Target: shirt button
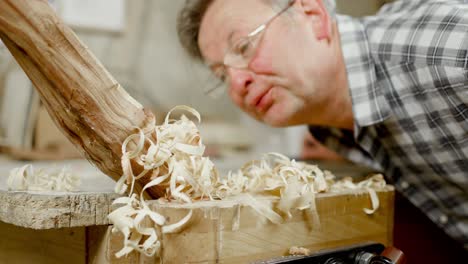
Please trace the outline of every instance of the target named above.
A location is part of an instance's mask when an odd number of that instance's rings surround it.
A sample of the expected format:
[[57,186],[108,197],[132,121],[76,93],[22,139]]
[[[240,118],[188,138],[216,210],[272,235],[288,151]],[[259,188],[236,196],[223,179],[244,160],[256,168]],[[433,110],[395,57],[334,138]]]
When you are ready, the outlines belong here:
[[409,183],[405,181],[402,181],[400,184],[401,188],[403,189],[407,189],[409,187]]
[[442,224],[446,224],[448,221],[448,217],[445,215],[441,215],[439,218],[439,222]]

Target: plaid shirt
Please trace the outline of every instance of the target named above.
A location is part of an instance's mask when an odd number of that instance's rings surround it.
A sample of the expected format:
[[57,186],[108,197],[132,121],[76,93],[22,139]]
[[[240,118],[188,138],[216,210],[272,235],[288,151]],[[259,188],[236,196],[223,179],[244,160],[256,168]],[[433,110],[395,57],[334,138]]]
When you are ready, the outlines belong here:
[[355,127],[354,132],[324,127],[310,127],[310,131],[317,139],[352,161],[369,165],[384,172],[397,189],[449,235],[468,249],[468,1],[407,0],[385,5],[376,16],[358,19],[342,16],[337,16],[353,105]]

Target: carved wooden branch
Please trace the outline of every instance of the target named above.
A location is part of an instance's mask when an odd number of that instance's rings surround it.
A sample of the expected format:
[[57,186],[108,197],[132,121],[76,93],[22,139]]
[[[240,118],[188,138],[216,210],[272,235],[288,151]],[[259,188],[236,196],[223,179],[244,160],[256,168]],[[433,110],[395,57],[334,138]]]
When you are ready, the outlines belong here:
[[[120,160],[121,154],[121,145],[127,136],[135,132],[135,127],[145,128],[153,125],[154,116],[151,112],[147,111],[133,98],[129,95],[81,42],[70,28],[63,23],[46,1],[42,0],[0,0],[0,37],[29,77],[40,94],[42,100],[55,123],[80,150],[87,158],[106,174],[114,179],[118,179],[122,173]],[[153,189],[150,194],[154,197],[159,196],[158,191]],[[146,182],[142,179],[141,185]]]

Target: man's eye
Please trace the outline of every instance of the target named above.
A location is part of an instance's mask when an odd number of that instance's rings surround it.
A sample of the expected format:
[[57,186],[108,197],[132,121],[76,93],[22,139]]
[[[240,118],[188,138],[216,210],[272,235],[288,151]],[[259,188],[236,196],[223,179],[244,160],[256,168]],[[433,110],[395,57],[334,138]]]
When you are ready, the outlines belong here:
[[243,55],[247,54],[251,46],[250,42],[246,40],[243,40],[238,43],[236,50],[238,54]]
[[224,83],[226,80],[226,76],[223,72],[223,74],[220,74],[219,79]]
[[226,74],[224,70],[218,70],[214,71],[214,74],[216,77],[217,78],[223,82],[225,82],[226,78]]

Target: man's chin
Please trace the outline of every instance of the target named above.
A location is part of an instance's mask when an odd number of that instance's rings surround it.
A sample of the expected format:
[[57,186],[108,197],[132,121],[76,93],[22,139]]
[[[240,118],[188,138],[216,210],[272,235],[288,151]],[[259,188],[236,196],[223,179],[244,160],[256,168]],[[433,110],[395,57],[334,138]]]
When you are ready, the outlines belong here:
[[263,116],[262,121],[267,124],[273,127],[285,127],[291,125],[292,125],[291,122],[290,118],[288,116],[276,113],[267,113],[267,114]]
[[297,113],[287,113],[275,112],[271,111],[271,112],[267,114],[262,117],[262,122],[263,122],[273,127],[283,127],[301,125],[305,124],[304,120],[302,120],[300,116],[297,115]]

